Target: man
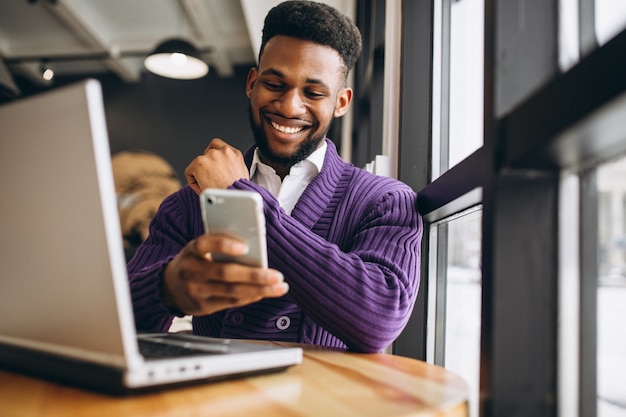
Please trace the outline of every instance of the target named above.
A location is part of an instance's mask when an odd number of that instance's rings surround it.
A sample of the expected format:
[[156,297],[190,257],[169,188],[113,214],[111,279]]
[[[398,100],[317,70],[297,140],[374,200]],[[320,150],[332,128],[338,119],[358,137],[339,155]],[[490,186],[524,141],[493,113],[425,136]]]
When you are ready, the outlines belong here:
[[[185,170],[189,185],[165,200],[151,224],[150,235],[128,266],[137,328],[154,331],[166,331],[175,315],[193,314],[193,332],[199,334],[217,337],[275,340],[322,345],[375,353],[387,347],[403,329],[413,308],[419,284],[419,248],[422,232],[421,221],[415,209],[416,195],[409,187],[396,180],[372,175],[341,160],[332,142],[325,138],[332,120],[347,113],[353,94],[345,80],[361,51],[361,34],[351,21],[330,6],[310,1],[287,1],[273,8],[266,16],[258,67],[250,69],[245,89],[250,101],[250,120],[256,144],[244,155],[220,139],[213,139],[201,157],[197,157]],[[197,194],[209,187],[257,191],[263,197],[266,222],[269,269],[260,269],[236,264],[211,262],[211,253],[242,254],[246,249],[241,242],[220,235],[204,234]]]

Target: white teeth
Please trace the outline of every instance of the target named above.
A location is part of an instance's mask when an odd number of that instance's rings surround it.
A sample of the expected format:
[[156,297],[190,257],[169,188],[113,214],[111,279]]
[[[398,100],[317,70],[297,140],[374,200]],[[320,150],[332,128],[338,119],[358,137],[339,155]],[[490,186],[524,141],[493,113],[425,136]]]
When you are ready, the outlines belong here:
[[271,124],[274,128],[282,133],[291,134],[297,133],[303,130],[305,128],[301,127],[290,127],[282,126],[278,124],[271,120]]

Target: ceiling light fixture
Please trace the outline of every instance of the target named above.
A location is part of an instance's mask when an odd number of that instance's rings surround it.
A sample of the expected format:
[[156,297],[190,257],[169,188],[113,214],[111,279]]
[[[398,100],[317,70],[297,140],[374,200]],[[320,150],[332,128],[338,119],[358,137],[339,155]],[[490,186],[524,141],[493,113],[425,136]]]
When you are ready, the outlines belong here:
[[170,39],[160,44],[150,55],[145,58],[144,65],[150,72],[164,77],[178,79],[195,79],[203,77],[207,74],[209,69],[207,63],[202,60],[196,48],[190,43],[182,39]]
[[44,63],[43,63],[41,67],[41,72],[43,80],[47,81],[51,81],[54,77],[55,75],[54,71],[51,67]]

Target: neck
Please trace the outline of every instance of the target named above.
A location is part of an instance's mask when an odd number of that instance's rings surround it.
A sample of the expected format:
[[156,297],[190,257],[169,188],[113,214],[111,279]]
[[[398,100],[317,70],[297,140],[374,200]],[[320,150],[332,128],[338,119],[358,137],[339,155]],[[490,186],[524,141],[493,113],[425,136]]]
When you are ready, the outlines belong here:
[[280,165],[269,165],[273,167],[276,172],[276,173],[281,179],[282,182],[289,173],[292,166]]
[[281,182],[289,174],[290,170],[293,165],[291,164],[283,164],[273,161],[269,160],[263,156],[261,152],[259,152],[259,157],[260,161],[274,169],[276,173],[281,179]]

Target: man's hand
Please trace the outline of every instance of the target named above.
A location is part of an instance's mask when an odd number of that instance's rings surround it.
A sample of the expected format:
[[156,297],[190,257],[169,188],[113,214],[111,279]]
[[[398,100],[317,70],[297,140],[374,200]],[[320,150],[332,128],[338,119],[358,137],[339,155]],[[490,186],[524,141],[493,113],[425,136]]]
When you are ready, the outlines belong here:
[[225,189],[236,181],[243,178],[248,179],[249,175],[248,169],[245,164],[242,153],[237,149],[229,145],[220,139],[216,138],[210,142],[203,154],[197,157],[189,164],[185,170],[185,176],[189,185],[198,195],[206,188],[218,188]]
[[225,309],[241,306],[255,302],[267,297],[280,297],[288,292],[288,285],[284,283],[282,274],[274,269],[267,269],[232,263],[212,262],[210,252],[217,252],[230,255],[240,255],[245,253],[247,248],[242,242],[223,235],[205,234],[187,244],[181,251],[167,266],[164,272],[162,294],[165,304],[169,307],[178,309],[185,314],[198,315],[206,315]]

